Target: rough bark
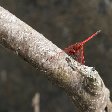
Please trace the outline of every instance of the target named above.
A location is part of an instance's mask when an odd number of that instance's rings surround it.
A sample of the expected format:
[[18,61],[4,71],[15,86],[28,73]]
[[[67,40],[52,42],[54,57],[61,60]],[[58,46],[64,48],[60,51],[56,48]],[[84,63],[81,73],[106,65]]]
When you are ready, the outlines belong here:
[[20,56],[25,60],[28,62],[37,69],[39,68],[39,69],[43,70],[48,78],[55,84],[63,89],[71,98],[75,105],[78,109],[78,112],[112,112],[112,105],[110,101],[110,95],[109,91],[105,86],[103,81],[96,70],[92,67],[88,67],[84,65],[82,65],[74,60],[65,53],[50,41],[46,39],[43,35],[39,33],[29,26],[16,17],[6,10],[4,8],[0,7],[0,43],[4,46],[10,49]]

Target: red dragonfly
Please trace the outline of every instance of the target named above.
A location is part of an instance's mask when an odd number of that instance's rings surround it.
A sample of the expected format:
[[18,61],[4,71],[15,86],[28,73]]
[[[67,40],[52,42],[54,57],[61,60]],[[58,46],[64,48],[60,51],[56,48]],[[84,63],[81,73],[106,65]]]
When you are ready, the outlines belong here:
[[84,58],[84,46],[86,42],[87,42],[95,36],[101,32],[101,30],[100,30],[96,32],[86,39],[84,41],[76,43],[72,45],[71,45],[64,49],[64,50],[68,55],[73,56],[74,59],[80,63],[83,64],[85,63]]
[[[64,52],[71,56],[77,61],[82,64],[84,64],[85,63],[84,58],[84,46],[86,42],[87,42],[95,36],[99,34],[101,31],[102,30],[100,30],[96,32],[86,39],[84,41],[75,43],[76,44],[71,45],[64,49]],[[50,58],[53,59],[54,55],[53,57]],[[62,53],[61,51],[59,54]]]

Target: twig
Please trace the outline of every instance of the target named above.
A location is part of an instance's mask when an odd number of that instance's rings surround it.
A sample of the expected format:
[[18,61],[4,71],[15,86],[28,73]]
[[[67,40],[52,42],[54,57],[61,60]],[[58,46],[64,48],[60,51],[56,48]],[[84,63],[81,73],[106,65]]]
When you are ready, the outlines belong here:
[[38,93],[36,93],[33,98],[32,101],[32,105],[34,109],[34,112],[40,112],[40,94]]

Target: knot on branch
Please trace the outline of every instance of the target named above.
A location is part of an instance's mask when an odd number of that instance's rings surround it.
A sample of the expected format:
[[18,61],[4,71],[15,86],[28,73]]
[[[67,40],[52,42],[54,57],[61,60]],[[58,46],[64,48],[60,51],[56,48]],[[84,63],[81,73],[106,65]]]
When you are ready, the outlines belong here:
[[92,67],[91,71],[92,70],[90,74],[87,75],[83,81],[85,90],[87,91],[85,92],[89,92],[91,95],[95,95],[102,94],[100,92],[102,91],[103,83],[101,79],[97,74],[92,74],[95,73],[95,69],[94,72]]

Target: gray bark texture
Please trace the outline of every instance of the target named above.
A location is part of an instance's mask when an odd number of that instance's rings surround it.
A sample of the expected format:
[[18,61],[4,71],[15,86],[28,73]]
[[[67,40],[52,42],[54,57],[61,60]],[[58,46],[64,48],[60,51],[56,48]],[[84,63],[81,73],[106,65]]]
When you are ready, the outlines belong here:
[[55,45],[50,41],[46,39],[43,35],[39,33],[29,26],[16,17],[6,10],[4,8],[0,7],[0,44],[10,49],[37,69],[41,69],[52,82],[56,85],[62,88],[72,100],[77,108],[79,112],[112,112],[112,105],[110,101],[110,95],[109,91],[105,86],[103,81],[96,70],[92,67],[88,67],[84,65],[82,65],[74,60]]

